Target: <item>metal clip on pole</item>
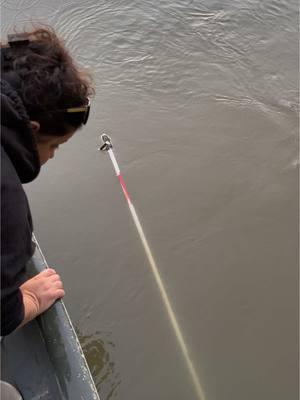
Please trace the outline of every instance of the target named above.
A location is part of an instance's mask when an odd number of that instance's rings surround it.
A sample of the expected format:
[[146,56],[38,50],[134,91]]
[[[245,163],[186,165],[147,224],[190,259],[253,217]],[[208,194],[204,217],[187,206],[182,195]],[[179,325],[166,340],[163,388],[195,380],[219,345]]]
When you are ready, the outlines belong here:
[[110,137],[106,134],[102,134],[101,137],[101,139],[103,143],[101,147],[100,146],[99,151],[108,151],[108,150],[113,148],[113,145],[112,145]]

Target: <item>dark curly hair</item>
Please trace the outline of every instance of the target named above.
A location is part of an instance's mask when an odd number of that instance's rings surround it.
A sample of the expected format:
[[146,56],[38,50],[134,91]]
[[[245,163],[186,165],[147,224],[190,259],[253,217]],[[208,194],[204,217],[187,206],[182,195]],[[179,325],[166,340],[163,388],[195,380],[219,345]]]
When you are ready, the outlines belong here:
[[2,79],[7,80],[14,88],[22,99],[30,119],[40,122],[40,133],[47,135],[64,135],[72,129],[78,129],[83,123],[83,113],[68,113],[59,111],[69,108],[82,106],[87,104],[88,99],[93,93],[90,74],[79,69],[62,42],[51,28],[42,27],[29,32],[22,33],[22,37],[28,39],[27,43],[10,46],[1,43],[1,54],[5,50],[5,57],[1,64]]

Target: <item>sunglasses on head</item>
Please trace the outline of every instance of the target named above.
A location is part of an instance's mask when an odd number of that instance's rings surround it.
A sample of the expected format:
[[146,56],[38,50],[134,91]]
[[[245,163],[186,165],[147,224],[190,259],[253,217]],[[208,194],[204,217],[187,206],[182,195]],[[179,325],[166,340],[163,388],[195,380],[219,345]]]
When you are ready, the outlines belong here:
[[60,111],[68,113],[84,113],[82,123],[85,125],[87,122],[89,117],[90,109],[90,100],[88,97],[87,100],[88,101],[87,105],[76,107],[74,107],[68,108],[64,110],[58,110]]
[[43,111],[42,114],[53,113],[64,113],[73,114],[82,113],[82,120],[81,122],[84,126],[87,122],[89,117],[90,109],[90,98],[87,97],[87,104],[85,105],[63,109],[54,109],[47,111],[49,112]]

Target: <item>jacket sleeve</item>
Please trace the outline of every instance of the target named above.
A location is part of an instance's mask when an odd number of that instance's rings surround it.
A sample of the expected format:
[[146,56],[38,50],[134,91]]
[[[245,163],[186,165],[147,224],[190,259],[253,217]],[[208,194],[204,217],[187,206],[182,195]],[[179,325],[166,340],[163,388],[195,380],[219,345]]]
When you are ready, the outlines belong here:
[[[9,225],[6,217],[2,212],[1,225],[1,254],[2,252],[1,261],[1,335],[4,336],[9,334],[19,326],[24,317],[24,309],[22,295],[19,286],[21,285],[20,276],[25,267],[22,261],[22,255],[18,249],[14,249],[10,244],[9,247],[7,241],[9,237],[14,241],[13,237],[9,232]],[[3,198],[1,204],[1,208],[3,208]]]
[[20,325],[24,318],[24,308],[22,295],[20,290],[17,288],[11,291],[10,294],[5,293],[1,300],[1,336],[5,336],[11,333]]
[[6,163],[2,163],[1,180],[1,336],[7,335],[16,329],[24,319],[24,308],[22,294],[19,288],[22,283],[27,279],[26,274],[26,264],[32,255],[31,238],[32,231],[28,217],[30,213],[27,201],[26,195],[21,184],[17,179],[12,168]]

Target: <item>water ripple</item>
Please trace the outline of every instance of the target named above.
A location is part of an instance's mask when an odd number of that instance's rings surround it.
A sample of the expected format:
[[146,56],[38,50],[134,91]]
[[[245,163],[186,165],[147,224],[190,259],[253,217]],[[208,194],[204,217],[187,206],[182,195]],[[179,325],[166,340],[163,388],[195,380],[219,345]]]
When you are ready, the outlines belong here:
[[[230,85],[232,93],[223,93],[233,97],[238,93],[246,97],[251,93],[254,98],[260,95],[261,87],[261,79],[269,80],[270,65],[266,49],[274,53],[278,51],[278,41],[285,41],[285,36],[277,30],[278,15],[279,10],[283,11],[280,16],[281,24],[286,26],[286,30],[291,30],[290,23],[291,13],[289,7],[281,7],[278,1],[273,0],[265,4],[255,1],[243,3],[235,2],[229,8],[225,5],[207,5],[191,2],[171,3],[163,0],[155,9],[150,1],[134,2],[118,1],[113,4],[89,0],[80,5],[67,5],[61,9],[56,22],[60,32],[67,40],[76,56],[85,64],[90,65],[99,75],[97,86],[100,90],[107,87],[107,83],[123,86],[130,90],[145,96],[161,95],[168,96],[180,95],[183,101],[199,97],[199,92],[212,93],[217,89],[209,84],[217,85],[218,93]],[[274,73],[268,88],[270,96],[281,92],[282,82],[290,79],[282,64],[282,74]],[[273,38],[269,33],[274,30]]]

